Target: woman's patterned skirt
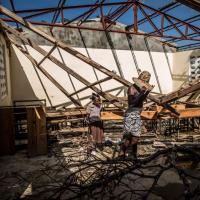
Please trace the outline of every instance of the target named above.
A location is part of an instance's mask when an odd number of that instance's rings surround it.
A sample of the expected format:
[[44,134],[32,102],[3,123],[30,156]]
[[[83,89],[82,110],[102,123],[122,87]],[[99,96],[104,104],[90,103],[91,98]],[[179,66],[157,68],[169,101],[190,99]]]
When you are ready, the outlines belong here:
[[140,137],[141,131],[141,120],[140,113],[141,115],[141,110],[127,109],[124,116],[124,126],[123,133],[124,131],[124,136],[127,135],[131,136]]

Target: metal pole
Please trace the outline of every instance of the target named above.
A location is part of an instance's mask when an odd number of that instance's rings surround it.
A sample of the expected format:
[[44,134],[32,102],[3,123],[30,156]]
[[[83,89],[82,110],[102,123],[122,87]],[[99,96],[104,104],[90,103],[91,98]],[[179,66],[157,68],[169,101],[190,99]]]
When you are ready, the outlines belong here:
[[157,73],[153,59],[149,46],[148,42],[146,37],[144,37],[145,45],[146,43],[147,50],[149,54],[150,59],[153,69],[156,79],[159,89],[159,90],[162,95],[162,91],[161,87]]
[[[81,31],[79,28],[78,30],[82,41],[87,54],[89,58],[91,58],[88,51],[86,44]],[[99,79],[96,71],[94,67],[92,67],[94,73],[97,81],[99,81]],[[100,83],[98,84],[101,90],[102,90],[101,84]]]
[[141,70],[139,68],[135,54],[133,48],[133,46],[132,46],[130,38],[132,39],[132,37],[130,35],[126,34],[127,39],[131,53],[133,58],[136,69],[136,70],[139,76]]

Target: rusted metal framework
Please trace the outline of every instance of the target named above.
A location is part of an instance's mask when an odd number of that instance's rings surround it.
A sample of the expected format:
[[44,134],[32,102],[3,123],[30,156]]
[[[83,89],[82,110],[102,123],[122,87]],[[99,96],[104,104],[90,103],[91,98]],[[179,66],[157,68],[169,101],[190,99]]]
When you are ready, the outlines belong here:
[[177,0],[177,1],[182,3],[198,11],[200,11],[200,5],[198,0]]
[[[50,26],[52,31],[54,27],[59,27],[83,29],[97,31],[101,31],[121,33],[132,34],[157,37],[166,39],[165,43],[174,46],[174,42],[187,41],[187,44],[181,45],[179,46],[180,50],[184,50],[188,48],[198,48],[200,43],[200,29],[198,25],[192,24],[199,21],[200,15],[198,14],[183,20],[175,15],[168,14],[169,11],[170,13],[178,7],[182,6],[182,3],[188,6],[189,12],[192,12],[191,7],[198,10],[200,4],[196,1],[179,1],[175,2],[173,1],[161,7],[157,8],[148,5],[149,1],[145,4],[140,1],[135,0],[117,1],[100,0],[94,1],[89,1],[92,3],[84,4],[70,4],[69,1],[63,0],[58,0],[57,6],[51,7],[28,9],[16,9],[17,2],[10,0],[10,4],[13,12],[22,16],[31,23],[37,25]],[[94,27],[88,26],[85,22],[94,18],[94,16],[98,16],[101,23],[101,27]],[[117,29],[114,25],[127,15],[129,15],[129,19],[124,29]],[[15,22],[15,20],[8,17],[1,16],[3,20],[9,22]],[[147,31],[141,31],[143,25],[147,25],[150,29]],[[42,17],[49,15],[49,20],[46,22],[42,21]],[[73,16],[68,13],[73,12]]]
[[[98,93],[105,99],[119,108],[126,105],[126,101],[98,89],[95,85],[113,78],[125,87],[129,87],[132,83],[124,79],[123,74],[117,75],[103,66],[92,60],[89,55],[87,57],[63,42],[54,38],[53,27],[58,27],[77,28],[78,30],[85,29],[100,31],[104,31],[108,37],[107,38],[109,42],[109,32],[124,33],[127,35],[132,34],[148,36],[144,37],[148,48],[147,38],[151,36],[169,39],[166,41],[160,41],[164,44],[171,45],[171,42],[183,40],[190,41],[195,43],[184,45],[178,48],[188,49],[186,47],[198,47],[200,39],[199,35],[200,31],[199,27],[190,23],[199,19],[199,15],[193,16],[183,21],[165,12],[176,8],[180,6],[180,3],[172,2],[158,9],[149,6],[144,4],[139,1],[131,0],[116,2],[109,2],[105,0],[97,0],[94,4],[74,5],[70,5],[66,6],[66,0],[60,0],[57,6],[53,8],[52,7],[46,8],[23,10],[16,10],[15,5],[13,0],[10,1],[13,12],[10,11],[1,5],[0,12],[3,16],[0,20],[0,24],[8,38],[32,63],[34,67],[38,68],[49,80],[73,102],[75,106],[82,107],[78,94],[82,90],[89,88]],[[103,80],[98,80],[94,83],[89,82],[78,74],[67,67],[66,63],[62,63],[52,56],[52,52],[56,49],[60,48],[93,67],[94,70],[98,70],[108,77]],[[68,93],[41,65],[46,59],[50,60],[62,69],[67,72],[69,76],[73,76],[84,84],[85,87],[71,94]],[[22,33],[20,33],[20,27],[23,26],[34,32],[53,44],[52,49],[48,52],[44,51],[32,41],[31,37],[27,37]],[[174,92],[172,95],[157,97],[149,94],[149,99],[178,115],[175,109],[168,104],[175,99],[180,98],[180,93]],[[26,48],[17,43],[15,37],[19,38],[24,44],[27,44],[38,51],[44,56],[42,60],[38,62],[30,55]],[[126,27],[118,29],[115,26],[118,20],[131,10],[131,19]],[[94,27],[88,26],[86,22],[94,18],[94,14],[96,14],[100,12],[99,21],[102,26]],[[52,13],[52,17],[49,22],[33,21],[31,19],[37,16],[41,16],[48,13]],[[51,35],[47,34],[36,27],[35,24],[50,26]],[[148,32],[140,32],[140,25],[145,23],[146,23],[153,29]],[[76,9],[80,9],[80,12],[76,12],[75,15],[66,21],[65,18],[66,13],[71,10],[75,11]],[[4,22],[14,22],[17,26],[17,31]],[[191,93],[190,88],[183,92],[183,97],[187,93]],[[165,32],[173,30],[172,35],[167,35]],[[198,84],[194,86],[194,90],[199,89],[199,85]],[[112,50],[112,41],[111,41],[109,44]],[[154,67],[153,59],[151,59],[153,69]],[[113,49],[113,56],[115,57],[115,52]],[[151,58],[150,50],[148,50],[150,58]],[[155,21],[154,18],[158,18],[160,19]],[[78,99],[73,96],[76,95]]]
[[[122,100],[104,92],[95,87],[96,84],[90,83],[78,74],[68,68],[65,63],[61,63],[55,58],[51,55],[55,48],[59,47],[96,69],[104,73],[108,77],[105,81],[111,78],[114,79],[122,84],[126,87],[131,85],[131,83],[124,79],[123,76],[119,76],[112,72],[108,70],[104,67],[72,48],[67,45],[61,41],[56,40],[53,36],[53,31],[52,36],[45,33],[40,30],[25,19],[19,16],[3,7],[0,7],[0,12],[12,20],[19,25],[22,25],[31,30],[37,34],[41,36],[53,44],[52,49],[48,52],[46,52],[37,46],[30,38],[26,38],[19,30],[15,30],[7,25],[1,19],[1,27],[5,30],[21,40],[25,43],[29,45],[44,55],[42,61],[36,62],[31,56],[26,49],[20,47],[17,43],[13,37],[6,36],[11,40],[11,42],[15,45],[24,53],[33,64],[36,67],[41,70],[44,75],[52,82],[77,106],[81,106],[80,102],[71,96],[78,93],[76,91],[71,95],[55,80],[44,70],[41,66],[45,59],[49,59],[68,73],[76,78],[90,88],[99,94],[117,107],[121,107],[122,104],[127,104]],[[145,6],[136,1],[127,1],[126,4],[121,2],[116,3],[112,3],[111,5],[115,4],[119,5],[115,12],[110,12],[109,17],[110,20],[109,25],[105,22],[108,20],[108,16],[101,16],[101,22],[103,23],[104,31],[111,30],[108,26],[112,26],[112,24],[118,19],[112,20],[115,18],[114,15],[118,15],[119,11],[124,13],[126,9],[132,6],[136,9],[136,8],[140,7],[145,14]],[[177,114],[176,111],[169,105],[165,103],[169,102],[162,99],[166,99],[166,97],[161,98],[161,99],[151,95],[148,97],[154,102],[164,107]],[[157,30],[151,33],[155,35],[165,37],[164,32],[164,27],[162,31],[158,29],[148,15],[146,20]],[[130,33],[139,34],[138,25],[136,28],[136,22],[139,23],[136,20],[133,26],[133,32],[131,26],[129,30]],[[56,25],[55,23],[58,17],[60,10],[56,9],[52,22]],[[191,28],[196,31],[200,28],[188,24],[187,29]],[[166,17],[170,21],[170,16],[162,14],[163,21]],[[64,1],[60,1],[59,4],[64,10]],[[71,24],[74,20],[69,21],[69,22],[62,24],[63,26]],[[107,5],[110,3],[105,3],[102,0],[101,5]],[[171,23],[173,27],[179,30],[175,24]],[[179,98],[180,94],[175,94],[175,98]],[[137,17],[136,13],[135,11],[134,21]],[[96,7],[95,8],[99,6],[99,3],[95,3]],[[76,24],[77,27],[81,27],[81,25]],[[187,40],[187,36],[184,36],[184,39]],[[90,5],[84,5],[88,8]],[[161,11],[158,12],[157,15],[161,13]],[[158,35],[157,31],[162,35]],[[117,102],[123,103],[119,105]],[[140,34],[146,34],[145,32]],[[180,23],[185,23],[184,21]],[[50,29],[52,30],[54,26]],[[85,26],[82,27],[85,28]],[[99,83],[99,81],[96,82]]]

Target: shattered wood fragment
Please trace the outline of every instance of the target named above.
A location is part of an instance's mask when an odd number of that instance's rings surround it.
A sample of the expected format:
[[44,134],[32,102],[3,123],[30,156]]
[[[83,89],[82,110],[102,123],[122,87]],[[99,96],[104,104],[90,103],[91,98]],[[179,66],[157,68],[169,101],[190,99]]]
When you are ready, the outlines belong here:
[[158,148],[166,148],[166,145],[163,143],[158,141],[154,141],[153,143],[153,147]]
[[180,98],[185,96],[190,93],[200,90],[200,81],[198,81],[194,82],[194,83],[190,85],[189,84],[187,88],[182,88],[177,91],[171,93],[162,97],[161,99],[161,103],[168,103],[172,101],[174,101]]

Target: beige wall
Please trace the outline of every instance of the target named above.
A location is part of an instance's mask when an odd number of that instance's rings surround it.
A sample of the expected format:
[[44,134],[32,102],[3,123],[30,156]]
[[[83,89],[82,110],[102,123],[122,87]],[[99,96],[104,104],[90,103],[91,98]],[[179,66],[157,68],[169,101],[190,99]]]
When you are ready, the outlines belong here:
[[190,57],[192,53],[192,51],[183,51],[185,52],[180,52],[174,53],[173,66],[173,71],[172,69],[173,77],[173,90],[175,90],[179,88],[184,82],[188,80],[189,72],[190,61]]
[[173,58],[173,90],[175,90],[179,88],[183,83],[188,81],[189,77],[190,59],[191,56],[196,56],[196,55],[200,56],[200,51],[198,48],[197,50],[193,50],[180,52],[174,53],[173,56],[174,60]]
[[[11,51],[12,56],[11,57],[11,66],[12,64],[11,73],[11,78],[12,82],[11,83],[12,89],[12,93],[13,101],[28,100],[34,100],[38,99],[38,96],[34,93],[38,91],[39,91],[41,94],[40,96],[42,95],[43,89],[41,92],[40,91],[41,89],[41,87],[37,85],[38,83],[38,78],[33,76],[35,72],[35,71],[31,64],[29,60],[23,58],[26,57],[22,54],[19,54],[19,56],[16,55],[19,53],[12,48]],[[23,62],[23,65],[21,65],[21,62]],[[28,76],[26,75],[29,74]],[[35,87],[35,92],[34,90]]]
[[[70,101],[62,92],[37,69],[33,67],[31,63],[14,45],[9,52],[4,38],[0,33],[0,44],[5,45],[5,56],[6,72],[8,92],[7,96],[0,100],[0,106],[8,106],[12,105],[12,101],[23,100],[33,100],[46,99],[48,106],[61,104]],[[174,53],[167,53],[169,64],[167,61],[165,54],[162,52],[151,52],[162,91],[165,94],[175,90],[188,80],[190,61],[190,56],[196,55],[200,55],[200,50],[187,51]],[[63,50],[61,50],[62,59],[57,50],[54,50],[53,55],[61,61],[63,59],[67,66],[74,70],[90,82],[95,82],[96,78],[92,67],[74,57]],[[73,93],[74,89],[68,74],[53,63],[51,61],[45,60],[42,65],[69,93]],[[114,58],[110,49],[97,49],[89,48],[88,50],[90,57],[110,70],[115,70],[119,76],[119,71],[116,65]],[[116,50],[117,56],[119,60],[125,79],[132,82],[132,76],[136,77],[137,73],[133,58],[130,51],[126,50]],[[152,73],[151,84],[155,85],[154,91],[159,92],[158,84],[151,63],[148,52],[142,51],[134,51],[140,70],[148,70]],[[103,91],[114,89],[123,85],[114,80],[110,80],[101,84]],[[30,47],[27,47],[31,54],[38,62],[44,57]],[[85,86],[83,84],[71,76],[75,89],[77,90]],[[92,90],[88,89],[78,94],[78,98],[84,98],[91,94]],[[111,92],[114,95],[121,94],[118,96],[124,96],[123,90],[122,93],[119,89]],[[106,76],[97,70],[95,70],[99,79],[105,78]],[[86,55],[87,55],[85,48],[77,48],[75,49]],[[45,50],[50,50],[51,46],[42,46]],[[83,105],[88,102],[88,97],[86,100],[82,100]]]
[[[70,101],[67,97],[46,78],[38,69],[34,69],[31,63],[19,50],[14,47],[11,61],[13,65],[12,74],[13,100],[20,100],[24,99],[28,100],[39,99],[47,99],[47,105],[56,105]],[[169,67],[164,53],[160,52],[152,52],[152,55],[161,87],[163,93],[171,92],[172,88],[172,81]],[[90,82],[95,82],[96,78],[92,67],[76,58],[65,51],[61,50],[61,54],[64,61],[68,66]],[[132,83],[132,76],[137,77],[137,71],[130,51],[126,50],[117,50],[116,52],[125,78]],[[50,61],[46,60],[41,64],[69,93],[73,93],[74,90],[69,78],[68,74]],[[104,66],[110,70],[115,70],[119,76],[119,71],[117,67],[111,51],[110,49],[88,49],[91,58]],[[158,86],[148,53],[143,51],[135,51],[136,59],[141,70],[148,70],[152,73],[151,84],[155,85],[154,91],[159,92]],[[120,83],[114,80],[110,80],[101,84],[103,91],[110,90],[122,86]],[[39,62],[44,57],[29,46],[28,49],[32,56]],[[83,84],[71,76],[75,88],[77,90],[85,86]],[[79,98],[83,98],[91,94],[92,90],[88,89],[78,94]],[[61,61],[62,60],[57,50],[51,53]],[[104,74],[96,70],[99,79],[105,78]],[[76,48],[77,50],[86,55],[86,50],[83,48]],[[168,53],[170,63],[173,63],[171,53]],[[50,50],[51,46],[42,46],[45,50]],[[82,101],[83,106],[88,102],[88,98]],[[115,95],[121,91],[117,90],[110,93]],[[47,94],[45,94],[42,84],[43,84],[46,90]],[[121,92],[119,96],[123,96],[124,92]]]
[[10,60],[9,49],[4,38],[2,34],[0,32],[0,44],[3,45],[4,53],[5,66],[6,72],[6,77],[7,91],[7,95],[4,96],[6,97],[0,98],[0,106],[10,106],[12,105],[11,90],[11,86],[10,69]]

